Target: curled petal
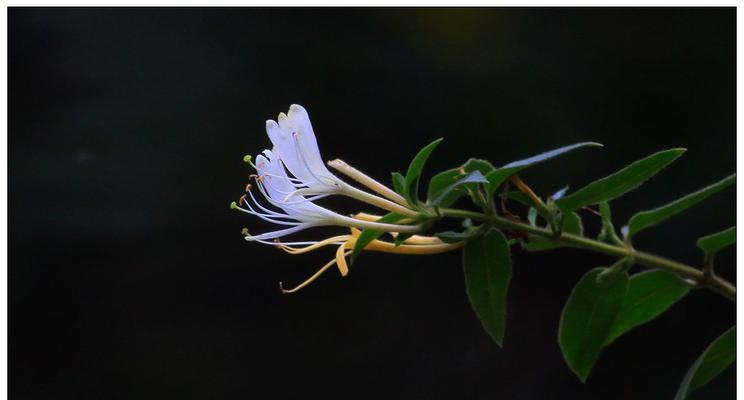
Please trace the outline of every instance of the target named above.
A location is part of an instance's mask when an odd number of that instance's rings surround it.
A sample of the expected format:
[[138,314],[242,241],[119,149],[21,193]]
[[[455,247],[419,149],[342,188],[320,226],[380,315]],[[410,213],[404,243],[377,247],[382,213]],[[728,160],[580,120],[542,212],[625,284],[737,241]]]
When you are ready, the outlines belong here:
[[339,270],[342,276],[346,276],[349,271],[347,263],[345,257],[345,249],[346,243],[342,243],[338,248],[336,254],[336,263]]

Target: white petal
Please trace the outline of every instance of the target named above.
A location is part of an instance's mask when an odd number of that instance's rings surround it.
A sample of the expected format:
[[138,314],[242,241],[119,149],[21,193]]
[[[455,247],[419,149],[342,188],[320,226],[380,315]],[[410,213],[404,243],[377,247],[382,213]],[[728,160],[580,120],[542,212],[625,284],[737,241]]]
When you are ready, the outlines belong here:
[[300,105],[294,104],[290,106],[287,118],[287,127],[292,131],[291,133],[297,135],[297,140],[299,144],[302,155],[305,159],[306,163],[316,176],[332,180],[335,178],[325,165],[320,154],[316,138],[307,111]]
[[274,149],[291,173],[296,177],[304,182],[315,180],[305,167],[303,162],[298,159],[298,155],[296,149],[296,142],[291,136],[291,132],[284,130],[274,120],[266,120],[266,127],[267,133],[274,147]]

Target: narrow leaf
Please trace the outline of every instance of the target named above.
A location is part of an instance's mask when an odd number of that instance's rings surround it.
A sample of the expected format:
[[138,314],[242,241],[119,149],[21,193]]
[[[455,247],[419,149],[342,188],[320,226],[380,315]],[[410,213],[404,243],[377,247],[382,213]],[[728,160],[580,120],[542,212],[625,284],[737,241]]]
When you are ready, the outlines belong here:
[[464,247],[463,256],[464,270],[467,294],[473,308],[481,320],[485,329],[498,345],[502,345],[505,328],[506,316],[506,300],[508,288],[511,279],[512,271],[509,246],[505,237],[500,231],[492,230],[486,234],[468,241]]
[[594,142],[583,142],[569,145],[548,151],[528,158],[506,164],[502,168],[522,167],[522,168],[531,166],[543,161],[547,160],[574,150],[580,148],[589,146],[594,147],[602,147],[602,144]]
[[405,186],[405,179],[401,173],[397,172],[392,172],[392,178],[393,186],[396,192],[397,193],[407,199],[408,195]]
[[736,359],[736,327],[734,326],[719,337],[713,342],[693,364],[686,374],[681,384],[675,397],[675,400],[684,400],[690,393],[706,384],[717,376],[731,364]]
[[595,142],[583,142],[558,148],[521,160],[509,163],[487,174],[486,177],[489,182],[486,186],[489,194],[493,194],[510,176],[524,169],[539,163],[583,147],[600,147],[603,145]]
[[[478,183],[486,183],[485,175],[495,169],[491,163],[485,160],[472,158],[467,161],[460,167],[444,171],[434,176],[429,183],[427,193],[427,203],[431,205],[437,205],[441,207],[448,207],[467,192],[460,186],[463,186],[475,189]],[[474,179],[476,172],[478,172],[483,176]],[[461,179],[469,179],[465,181],[461,181]]]
[[463,232],[446,231],[435,234],[435,236],[442,240],[443,242],[448,243],[457,243],[471,238],[477,233],[477,229],[469,229]]
[[407,199],[410,204],[418,204],[418,183],[425,164],[432,152],[443,139],[439,138],[422,148],[414,158],[408,168],[405,178],[405,189],[408,195]]
[[595,204],[616,198],[638,187],[644,182],[655,175],[681,155],[686,149],[677,148],[658,152],[631,164],[623,169],[603,178],[593,182],[579,190],[556,201],[556,205],[565,212],[572,211],[583,206]]
[[736,228],[735,226],[717,233],[702,237],[697,241],[697,246],[709,254],[714,254],[726,247],[733,245],[736,241]]
[[673,274],[660,270],[651,270],[639,273],[631,277],[628,283],[628,287],[623,304],[605,341],[605,346],[609,344],[624,333],[657,317],[682,298],[689,292],[690,286]]
[[487,182],[485,178],[480,171],[477,170],[463,176],[445,188],[432,200],[430,204],[439,206],[446,207],[445,205],[452,197],[451,195],[453,191],[458,190],[460,186],[470,183],[483,183]]
[[427,203],[432,203],[434,200],[439,198],[439,207],[448,207],[456,201],[463,193],[459,191],[450,191],[447,195],[442,195],[443,191],[458,180],[458,178],[462,175],[459,168],[455,168],[441,172],[432,177],[428,185],[427,192]]
[[628,235],[632,236],[642,230],[660,223],[669,218],[695,205],[716,193],[734,184],[737,176],[734,174],[714,184],[676,200],[670,203],[655,209],[646,211],[639,212],[632,216],[628,223]]
[[471,158],[463,164],[462,169],[466,173],[477,171],[481,172],[484,176],[496,169],[489,161],[475,158]]
[[[557,248],[562,246],[548,239],[531,235],[528,242],[523,243],[523,248],[529,251],[542,251]],[[576,213],[572,212],[565,216],[563,231],[575,235],[583,235],[583,228],[581,218]]]
[[563,310],[559,330],[559,343],[565,359],[568,365],[581,381],[585,382],[595,362],[599,355],[605,341],[622,306],[628,283],[627,274],[623,272],[607,274],[600,280],[596,279],[605,268],[595,268],[584,275],[574,288]]
[[[368,244],[377,239],[385,232],[368,229],[364,229],[357,238],[351,256],[351,262],[354,262],[356,258]],[[377,220],[377,222],[384,223],[393,223],[406,217],[403,215],[393,213],[389,213]]]

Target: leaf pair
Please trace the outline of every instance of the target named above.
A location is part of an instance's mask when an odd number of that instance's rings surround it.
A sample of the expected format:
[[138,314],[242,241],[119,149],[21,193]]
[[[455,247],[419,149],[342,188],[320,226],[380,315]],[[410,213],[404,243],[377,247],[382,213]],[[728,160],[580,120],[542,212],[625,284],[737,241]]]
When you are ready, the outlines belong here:
[[624,333],[657,317],[685,295],[689,290],[689,286],[674,275],[664,271],[656,270],[646,271],[629,278],[625,272],[603,273],[608,270],[604,268],[595,268],[584,275],[572,291],[562,313],[559,331],[559,344],[568,365],[583,383],[586,380],[603,347],[607,346]]

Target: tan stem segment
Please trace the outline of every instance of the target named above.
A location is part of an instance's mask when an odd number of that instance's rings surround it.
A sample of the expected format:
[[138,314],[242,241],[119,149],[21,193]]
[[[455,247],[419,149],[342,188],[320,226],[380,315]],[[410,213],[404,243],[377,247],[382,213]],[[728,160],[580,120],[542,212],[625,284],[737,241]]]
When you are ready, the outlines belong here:
[[341,159],[337,159],[328,161],[328,165],[350,178],[388,199],[403,206],[407,206],[408,204],[404,198],[388,187],[379,182],[360,171],[349,165]]
[[409,216],[418,216],[417,212],[399,204],[381,197],[372,194],[361,190],[345,183],[341,188],[340,193],[386,210],[396,213]]

